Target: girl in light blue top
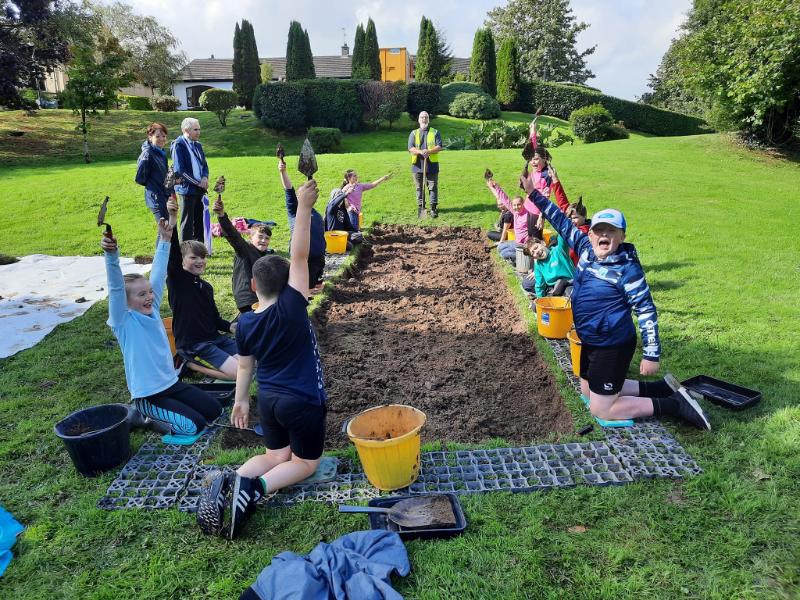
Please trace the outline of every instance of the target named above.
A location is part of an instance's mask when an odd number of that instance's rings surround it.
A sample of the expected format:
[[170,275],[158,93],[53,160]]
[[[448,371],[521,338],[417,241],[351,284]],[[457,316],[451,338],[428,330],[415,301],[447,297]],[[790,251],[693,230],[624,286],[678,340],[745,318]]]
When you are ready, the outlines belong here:
[[158,225],[159,237],[149,280],[139,274],[123,275],[119,265],[119,253],[116,238],[103,236],[100,247],[104,250],[109,292],[109,318],[107,322],[119,342],[123,357],[127,385],[137,408],[143,415],[168,424],[174,433],[180,435],[196,435],[221,414],[222,406],[204,391],[179,381],[174,368],[168,338],[159,312],[163,296],[171,238],[174,223],[161,218]]

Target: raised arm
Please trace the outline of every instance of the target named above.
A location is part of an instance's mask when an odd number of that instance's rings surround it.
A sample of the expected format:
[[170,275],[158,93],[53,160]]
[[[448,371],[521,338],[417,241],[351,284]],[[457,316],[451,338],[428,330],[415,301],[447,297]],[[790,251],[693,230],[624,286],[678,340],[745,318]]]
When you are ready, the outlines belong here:
[[548,166],[551,179],[551,191],[555,194],[556,202],[560,210],[566,214],[568,211],[570,203],[556,172],[552,165]]
[[170,243],[174,226],[171,218],[169,222],[162,218],[159,221],[158,229],[159,233],[159,240],[157,243],[156,250],[151,270],[150,281],[154,295],[153,310],[158,315],[163,298],[163,294],[169,258]]
[[217,198],[213,206],[213,211],[216,215],[222,231],[222,235],[228,242],[239,257],[246,258],[248,254],[247,249],[248,243],[245,241],[240,233],[234,226],[225,212],[223,201]]
[[304,297],[308,296],[309,283],[308,260],[310,241],[311,210],[318,197],[318,191],[316,181],[312,179],[299,188],[297,196],[298,205],[294,229],[291,240],[290,253],[290,267],[288,283]]
[[120,326],[123,322],[127,314],[128,307],[123,275],[119,263],[119,253],[116,238],[108,238],[104,236],[101,240],[100,245],[104,252],[108,288],[109,292],[109,316],[108,323],[112,328]]
[[178,236],[178,230],[174,226],[175,221],[177,217],[177,202],[172,197],[167,203],[167,209],[170,216],[170,222],[174,225],[170,239],[170,247],[167,271],[168,276],[173,277],[179,276],[183,273],[182,258]]
[[391,178],[393,174],[389,173],[372,182],[363,184],[363,189],[371,189],[377,186]]
[[529,198],[541,211],[550,223],[576,253],[580,254],[586,245],[591,245],[589,241],[588,236],[575,227],[572,223],[559,209],[559,208],[546,197],[539,193],[533,186],[533,182],[523,177],[523,183],[525,191],[529,194]]
[[511,203],[509,198],[501,186],[491,179],[485,181],[487,186],[494,196],[495,196],[498,207],[504,207],[511,211]]

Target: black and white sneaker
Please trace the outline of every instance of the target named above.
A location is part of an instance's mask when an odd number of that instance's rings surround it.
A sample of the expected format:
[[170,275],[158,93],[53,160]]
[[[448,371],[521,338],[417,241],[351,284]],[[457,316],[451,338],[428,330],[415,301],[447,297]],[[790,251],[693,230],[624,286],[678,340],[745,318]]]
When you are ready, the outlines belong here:
[[198,524],[202,532],[207,535],[213,535],[221,533],[223,525],[223,519],[227,493],[230,487],[230,483],[228,474],[218,471],[211,475],[210,483],[202,495],[199,502],[196,516]]
[[255,509],[257,502],[263,495],[261,482],[256,478],[249,478],[236,474],[231,497],[231,520],[229,534],[231,541],[240,531],[245,522]]
[[438,217],[438,208],[435,206],[431,206],[429,212],[430,217],[434,219]]
[[673,397],[678,401],[679,407],[678,417],[692,424],[701,429],[711,430],[711,426],[704,412],[695,398],[689,392],[677,379],[674,375],[667,373],[664,377],[665,382],[674,390]]

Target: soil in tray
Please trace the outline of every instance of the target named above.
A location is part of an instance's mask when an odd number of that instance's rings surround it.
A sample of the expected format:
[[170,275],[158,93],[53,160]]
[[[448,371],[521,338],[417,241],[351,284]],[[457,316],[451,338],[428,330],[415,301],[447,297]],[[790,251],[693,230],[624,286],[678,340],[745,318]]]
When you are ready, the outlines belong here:
[[[409,404],[428,415],[421,439],[476,443],[499,437],[512,444],[522,445],[552,432],[571,432],[573,421],[559,394],[549,368],[539,356],[499,268],[484,250],[484,236],[479,230],[464,228],[427,229],[409,226],[383,226],[372,231],[372,249],[366,249],[347,277],[341,278],[314,319],[323,364],[328,401],[326,450],[350,445],[341,424],[368,408],[387,403]],[[221,442],[223,447],[259,446],[262,442],[253,433],[224,430]],[[251,423],[255,421],[256,401],[251,399]]]

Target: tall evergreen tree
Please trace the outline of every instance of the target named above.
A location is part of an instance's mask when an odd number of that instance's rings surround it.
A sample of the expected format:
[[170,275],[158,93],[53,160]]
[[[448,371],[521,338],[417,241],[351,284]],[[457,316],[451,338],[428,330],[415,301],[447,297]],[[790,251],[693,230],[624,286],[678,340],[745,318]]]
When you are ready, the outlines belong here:
[[470,81],[480,84],[483,89],[492,96],[496,96],[497,91],[496,80],[496,56],[494,39],[490,29],[486,28],[477,30],[474,37],[473,47],[470,65]]
[[584,22],[578,22],[571,9],[569,0],[510,0],[506,6],[497,7],[489,11],[486,23],[499,41],[512,36],[517,42],[521,73],[524,79],[536,78],[552,81],[563,81],[583,84],[595,75],[587,68],[586,57],[594,53],[596,45],[581,52],[577,50],[577,35],[590,26]]
[[233,43],[233,60],[232,64],[233,84],[233,88],[239,95],[241,87],[243,68],[242,39],[241,30],[239,22],[237,21],[234,32]]
[[421,19],[418,41],[417,52],[415,59],[415,80],[419,82],[430,82],[430,68],[431,58],[428,46],[428,29],[431,22],[423,15]]
[[520,87],[519,62],[518,54],[516,44],[513,38],[509,37],[502,41],[497,57],[497,71],[496,73],[497,91],[496,100],[504,107],[516,107],[519,101]]
[[363,26],[359,23],[356,29],[352,60],[352,79],[368,79],[368,74],[364,70],[365,31]]
[[249,21],[242,19],[240,38],[241,38],[241,76],[239,89],[233,88],[237,91],[239,104],[249,109],[252,107],[252,100],[255,89],[259,84],[261,79],[260,64],[253,26]]
[[380,49],[379,47],[375,25],[372,19],[369,18],[365,33],[364,54],[363,58],[365,66],[369,68],[369,79],[380,81],[381,77]]
[[301,24],[296,21],[291,21],[287,43],[286,62],[286,80],[294,80],[315,78],[315,73],[308,35],[302,28]]

